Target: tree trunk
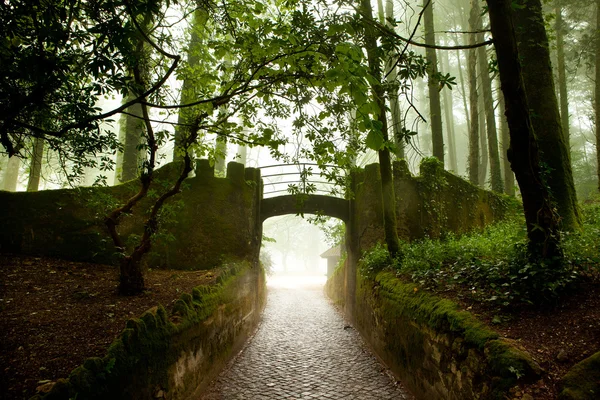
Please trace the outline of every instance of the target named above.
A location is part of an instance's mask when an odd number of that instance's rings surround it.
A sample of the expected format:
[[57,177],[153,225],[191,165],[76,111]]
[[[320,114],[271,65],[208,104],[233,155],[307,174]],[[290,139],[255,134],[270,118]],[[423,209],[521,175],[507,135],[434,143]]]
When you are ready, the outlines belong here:
[[[192,23],[190,40],[187,51],[187,63],[189,67],[193,69],[199,64],[201,48],[203,43],[203,38],[201,34],[208,20],[208,14],[205,9],[198,7],[194,13]],[[182,160],[183,156],[181,149],[182,143],[182,139],[185,135],[184,131],[191,122],[194,115],[194,107],[189,108],[183,108],[179,109],[178,120],[179,125],[175,126],[173,157],[174,162]],[[195,90],[197,83],[194,74],[187,74],[183,79],[180,98],[180,104],[188,104],[192,102],[196,99]]]
[[[142,142],[144,134],[144,123],[141,106],[140,104],[136,104],[127,108],[127,114],[122,114],[121,127],[124,131],[124,141],[121,171],[120,182],[126,182],[135,179],[139,176],[139,161],[141,152],[139,147]],[[137,94],[131,93],[125,100],[125,102],[129,101],[138,97]]]
[[[501,176],[500,161],[498,146],[497,130],[492,91],[492,83],[489,74],[489,70],[487,60],[486,48],[481,46],[478,50],[478,61],[479,63],[485,114],[487,139],[487,149],[483,148],[482,151],[487,151],[489,158],[491,185],[492,190],[499,193],[503,193],[503,185]],[[483,34],[480,38],[483,39]]]
[[596,21],[595,54],[595,113],[596,147],[597,174],[598,178],[598,189],[600,192],[600,0],[596,0]]
[[41,174],[43,155],[44,141],[40,138],[35,138],[33,146],[33,150],[31,159],[29,179],[27,189],[28,192],[34,192],[39,190],[39,185]]
[[[388,85],[388,96],[389,100],[392,125],[392,135],[396,149],[395,150],[395,154],[396,158],[400,159],[405,157],[404,145],[405,145],[402,135],[403,119],[401,114],[400,105],[398,98],[398,89],[396,85],[397,75],[397,71],[394,65],[396,60],[392,57],[387,57],[386,64],[386,82]],[[385,15],[387,19],[384,22],[388,28],[394,30],[393,25],[387,20],[394,19],[393,0],[386,0]]]
[[[469,82],[470,119],[471,123],[469,134],[469,148],[468,165],[469,181],[476,186],[479,182],[479,124],[478,103],[477,80],[477,73],[476,69],[477,63],[477,49],[470,49],[468,52],[468,67],[467,71]],[[472,0],[469,21],[469,26],[471,31],[475,31],[477,24],[477,20],[480,16],[478,4],[478,0]],[[469,34],[469,44],[472,45],[476,43],[477,37],[475,34]]]
[[546,259],[561,258],[560,235],[557,218],[553,210],[540,167],[539,153],[532,123],[529,114],[530,109],[521,72],[520,58],[511,13],[512,5],[510,0],[487,0],[492,34],[496,50],[502,90],[505,100],[506,114],[510,130],[510,141],[509,158],[521,190],[524,211],[527,227],[530,254],[535,259]]
[[[467,94],[465,86],[465,82],[461,60],[461,50],[457,50],[456,54],[457,60],[457,65],[459,73],[459,78],[460,82],[462,99],[467,127],[467,131],[471,133],[471,125],[470,121],[469,108],[467,100]],[[467,55],[467,59],[469,57],[470,51],[466,50],[465,51]],[[460,45],[457,41],[455,45]]]
[[[570,162],[570,157],[561,126],[551,67],[548,40],[545,29],[540,0],[519,0],[519,6],[514,8],[515,26],[522,66],[523,80],[532,114],[532,121],[540,151],[540,157],[543,164],[552,197],[556,204],[558,212],[561,218],[560,225],[563,230],[572,230],[578,228],[581,223]],[[508,99],[504,98],[507,102],[506,106],[508,110]]]
[[239,157],[237,161],[242,164],[245,165],[247,164],[247,151],[248,147],[247,146],[243,144],[239,144],[237,153]]
[[570,144],[568,99],[568,95],[566,81],[565,56],[564,53],[564,38],[563,38],[565,30],[562,15],[562,9],[561,0],[555,0],[555,12],[556,16],[555,25],[557,56],[558,82],[559,90],[561,124],[563,132],[565,143],[570,152]]
[[[433,156],[437,158],[444,164],[444,150],[442,120],[439,89],[439,83],[436,77],[438,72],[437,63],[437,57],[435,49],[431,48],[426,48],[426,58],[428,65],[427,69],[428,79],[428,87],[430,110],[430,123],[432,135],[432,140]],[[424,11],[423,15],[425,32],[425,43],[429,45],[435,45],[434,21],[433,12],[433,4],[431,0],[423,0]]]
[[21,159],[17,156],[13,156],[8,159],[6,170],[4,176],[4,190],[14,192],[17,190],[18,182],[19,171],[21,163]]
[[227,136],[223,135],[218,135],[216,138],[214,155],[215,161],[215,174],[218,176],[225,176],[226,172],[226,167],[227,145]]
[[[368,58],[369,67],[373,80],[371,88],[374,99],[379,109],[378,120],[382,125],[382,134],[385,141],[389,141],[387,126],[387,121],[385,101],[384,96],[385,94],[382,85],[381,61],[377,54],[377,44],[373,26],[372,8],[369,0],[361,0],[361,13],[366,20],[365,29],[365,42]],[[397,233],[397,224],[395,208],[395,198],[393,182],[392,168],[389,150],[385,147],[378,151],[382,189],[383,210],[385,238],[388,250],[394,258],[399,252],[399,241]]]
[[[442,89],[443,95],[444,111],[448,143],[450,169],[456,173],[458,173],[456,154],[454,121],[453,108],[453,93],[448,88]],[[441,64],[444,73],[449,73],[449,66],[448,53],[444,51],[441,56]]]
[[506,117],[505,112],[504,97],[502,93],[499,93],[500,121],[502,144],[502,154],[504,178],[504,193],[510,196],[515,196],[514,177],[513,171],[511,169],[510,163],[508,159],[508,152],[510,145],[510,140],[508,123]]
[[[486,128],[486,123],[484,109],[484,103],[483,96],[478,92],[478,106],[479,128],[479,133],[480,145],[479,152],[480,156],[479,177],[479,185],[482,189],[486,187],[487,179],[488,154],[487,150],[488,144],[487,137],[485,132]],[[481,84],[480,89],[481,91]]]

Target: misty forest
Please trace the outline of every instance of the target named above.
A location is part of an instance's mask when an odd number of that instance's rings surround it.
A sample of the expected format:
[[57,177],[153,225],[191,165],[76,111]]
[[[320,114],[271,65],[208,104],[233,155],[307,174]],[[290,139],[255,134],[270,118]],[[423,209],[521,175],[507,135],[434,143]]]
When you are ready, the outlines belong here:
[[0,397],[7,399],[439,399],[582,400],[600,397],[600,1],[580,0],[3,0],[0,8]]

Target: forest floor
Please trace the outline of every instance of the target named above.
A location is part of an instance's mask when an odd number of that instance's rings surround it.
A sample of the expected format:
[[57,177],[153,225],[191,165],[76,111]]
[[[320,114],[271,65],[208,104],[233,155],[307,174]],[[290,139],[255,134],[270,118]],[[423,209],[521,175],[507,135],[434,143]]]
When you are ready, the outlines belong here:
[[[36,392],[36,388],[65,377],[88,357],[105,355],[107,348],[123,329],[127,319],[140,316],[146,310],[158,304],[168,307],[184,292],[189,292],[197,285],[213,282],[216,277],[216,271],[149,271],[146,277],[148,289],[142,296],[122,297],[116,294],[117,272],[115,267],[95,264],[71,262],[48,258],[0,256],[0,366],[0,392],[6,400],[30,398]],[[560,301],[557,305],[535,310],[522,309],[505,315],[483,303],[469,300],[459,292],[437,293],[456,301],[465,309],[475,314],[505,337],[512,339],[525,348],[547,373],[535,384],[522,387],[507,395],[508,399],[531,398],[538,400],[556,399],[557,395],[556,384],[574,364],[600,350],[600,284],[587,283]]]
[[502,312],[486,303],[469,300],[467,296],[455,291],[437,294],[455,301],[464,309],[472,313],[495,330],[502,336],[512,340],[526,350],[545,372],[541,380],[531,384],[521,385],[508,395],[507,399],[531,398],[537,400],[557,399],[558,395],[558,383],[571,367],[600,350],[600,282],[593,280],[581,284],[574,290],[563,296],[555,305],[548,305],[542,308],[523,308]]
[[1,255],[0,263],[0,397],[7,400],[28,399],[35,394],[37,388],[61,378],[65,378],[88,357],[101,357],[105,355],[108,347],[124,328],[126,320],[139,316],[145,311],[159,304],[168,307],[184,292],[190,293],[195,286],[213,282],[216,277],[216,271],[174,271],[156,270],[148,271],[146,278],[147,291],[140,296],[128,297],[119,296],[116,291],[118,280],[116,267],[96,264],[71,262],[57,259]]

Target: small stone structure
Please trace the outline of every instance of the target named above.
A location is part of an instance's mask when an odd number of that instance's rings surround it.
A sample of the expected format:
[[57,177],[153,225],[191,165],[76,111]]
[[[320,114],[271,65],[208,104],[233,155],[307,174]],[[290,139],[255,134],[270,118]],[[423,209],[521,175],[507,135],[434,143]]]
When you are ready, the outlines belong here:
[[328,278],[332,276],[336,267],[341,259],[341,245],[336,245],[326,251],[320,255],[321,258],[325,258],[327,261],[327,276]]

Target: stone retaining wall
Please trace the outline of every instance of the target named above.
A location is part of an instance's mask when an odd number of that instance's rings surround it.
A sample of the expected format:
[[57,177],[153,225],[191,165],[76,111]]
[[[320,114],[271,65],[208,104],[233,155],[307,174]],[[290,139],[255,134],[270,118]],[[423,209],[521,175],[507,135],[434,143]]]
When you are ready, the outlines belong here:
[[[144,258],[147,267],[196,270],[214,268],[227,259],[244,259],[257,258],[261,240],[260,207],[261,189],[260,170],[229,162],[226,178],[216,178],[207,160],[199,160],[195,177],[185,180],[183,192],[167,200],[162,213],[161,228],[156,236],[151,253]],[[122,204],[139,190],[139,182],[135,180],[113,187],[81,188],[32,192],[0,192],[0,248],[0,252],[58,257],[62,259],[110,264],[117,264],[115,248],[104,223],[105,216],[118,205]],[[134,208],[132,216],[124,216],[118,229],[128,246],[133,247],[137,242],[136,237],[142,234],[145,218],[156,197],[172,186],[181,169],[181,163],[171,163],[157,170],[150,194]]]
[[124,331],[112,344],[103,358],[91,358],[72,372],[68,379],[58,380],[47,394],[35,396],[36,400],[66,400],[74,398],[90,400],[121,399],[163,399],[176,400],[197,397],[228,360],[241,346],[256,326],[265,302],[265,285],[263,270],[246,262],[227,265],[217,280],[217,284],[196,287],[191,294],[183,294],[169,312],[161,306],[150,309],[138,319],[129,320]]

